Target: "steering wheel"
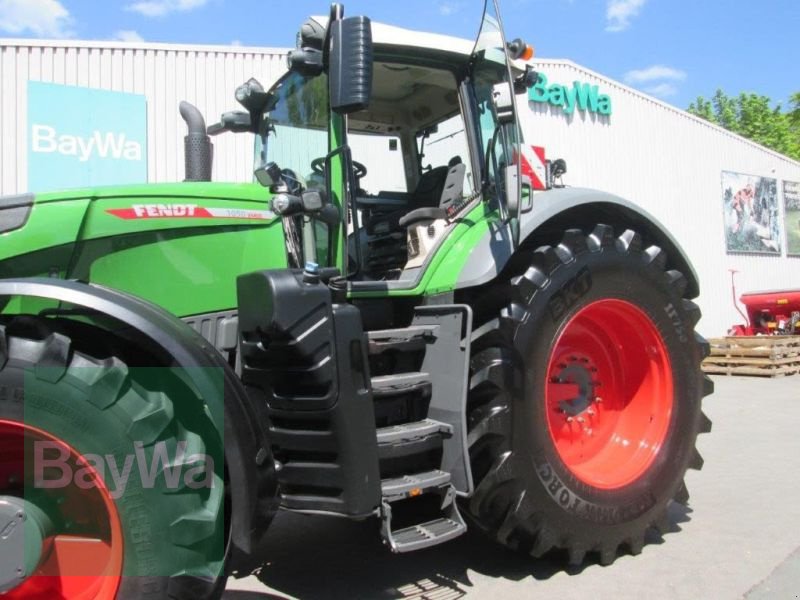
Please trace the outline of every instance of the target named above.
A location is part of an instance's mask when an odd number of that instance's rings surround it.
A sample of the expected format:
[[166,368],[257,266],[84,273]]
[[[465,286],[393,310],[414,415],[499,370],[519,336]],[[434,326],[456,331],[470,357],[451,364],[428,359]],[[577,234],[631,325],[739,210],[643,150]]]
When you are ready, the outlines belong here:
[[[310,166],[313,172],[325,176],[325,157],[318,157],[320,158],[313,159]],[[352,161],[354,169],[354,175],[357,180],[359,180],[367,175],[367,168],[361,163],[356,161]]]
[[354,175],[357,180],[362,179],[367,173],[367,168],[361,163],[356,161],[352,161],[354,169]]
[[310,165],[313,172],[320,175],[325,175],[325,165],[326,157],[319,157],[312,160]]

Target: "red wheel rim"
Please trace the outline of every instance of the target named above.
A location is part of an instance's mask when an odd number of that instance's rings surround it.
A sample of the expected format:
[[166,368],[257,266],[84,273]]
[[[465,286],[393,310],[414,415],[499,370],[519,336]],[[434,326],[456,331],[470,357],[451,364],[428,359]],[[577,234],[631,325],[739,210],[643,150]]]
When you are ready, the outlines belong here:
[[638,307],[623,300],[605,299],[590,303],[571,317],[559,334],[548,361],[545,397],[549,433],[562,462],[580,481],[600,489],[615,489],[630,484],[646,472],[660,452],[668,432],[673,406],[673,381],[670,359],[663,339],[652,320]]
[[[46,549],[34,574],[1,597],[5,600],[114,600],[120,584],[123,560],[123,542],[122,529],[114,500],[94,466],[66,443],[41,430],[20,422],[0,420],[0,496],[23,498],[41,508],[52,522],[52,531],[46,540]],[[61,453],[74,474],[81,472],[80,479],[72,479],[57,487],[46,488],[36,481],[35,448],[37,443],[44,443],[48,452]]]

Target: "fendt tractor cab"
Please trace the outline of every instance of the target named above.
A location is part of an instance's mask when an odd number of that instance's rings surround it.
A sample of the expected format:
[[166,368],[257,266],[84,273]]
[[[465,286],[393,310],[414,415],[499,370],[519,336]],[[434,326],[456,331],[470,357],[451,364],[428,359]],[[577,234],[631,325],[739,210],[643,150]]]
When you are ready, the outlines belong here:
[[522,40],[505,41],[497,2],[488,1],[476,43],[374,24],[366,17],[345,17],[341,5],[303,25],[285,75],[268,91],[252,79],[235,91],[244,111],[227,113],[207,133],[235,132],[255,137],[255,180],[251,185],[209,182],[211,149],[201,114],[187,103],[180,108],[187,122],[187,182],[71,191],[0,199],[0,299],[0,591],[4,598],[217,598],[228,575],[245,576],[270,556],[264,536],[277,509],[377,521],[376,532],[392,552],[409,552],[446,542],[474,526],[502,544],[537,557],[556,550],[578,565],[589,552],[607,565],[622,551],[638,553],[650,528],[668,532],[667,504],[689,500],[683,474],[702,465],[694,440],[711,427],[700,406],[711,385],[698,368],[707,348],[696,334],[698,282],[685,255],[664,228],[630,201],[592,190],[561,187],[535,192],[521,172],[524,149],[515,99],[537,80]]

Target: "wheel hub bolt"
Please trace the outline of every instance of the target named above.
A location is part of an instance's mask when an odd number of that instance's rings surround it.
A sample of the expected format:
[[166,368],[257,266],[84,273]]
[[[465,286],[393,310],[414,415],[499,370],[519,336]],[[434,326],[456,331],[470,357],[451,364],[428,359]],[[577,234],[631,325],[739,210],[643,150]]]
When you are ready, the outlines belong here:
[[36,505],[22,498],[11,496],[0,496],[0,595],[12,590],[36,571],[42,559],[45,539],[49,537],[52,527],[50,520]]

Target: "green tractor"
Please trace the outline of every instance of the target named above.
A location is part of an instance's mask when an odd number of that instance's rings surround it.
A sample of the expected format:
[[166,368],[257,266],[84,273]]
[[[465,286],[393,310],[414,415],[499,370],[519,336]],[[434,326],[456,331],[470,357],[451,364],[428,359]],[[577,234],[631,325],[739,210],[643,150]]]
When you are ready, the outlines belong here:
[[684,472],[703,465],[694,441],[711,427],[700,402],[713,388],[699,368],[707,346],[696,334],[698,281],[687,258],[665,229],[630,201],[597,191],[563,187],[534,192],[521,172],[522,138],[514,99],[538,78],[523,62],[525,43],[505,40],[497,6],[490,1],[476,43],[373,24],[365,17],[344,18],[341,6],[303,25],[286,74],[268,92],[252,79],[235,92],[244,111],[228,113],[208,133],[235,132],[255,137],[256,183],[240,185],[193,181],[208,179],[211,151],[202,116],[189,105],[181,106],[188,125],[186,182],[0,198],[0,299],[0,592],[7,598],[219,598],[227,577],[247,575],[268,556],[264,536],[277,509],[376,521],[376,532],[392,552],[410,552],[451,540],[473,526],[505,545],[536,557],[559,550],[575,565],[590,554],[607,565],[621,552],[640,553],[649,528],[668,531],[667,504],[688,501]]

